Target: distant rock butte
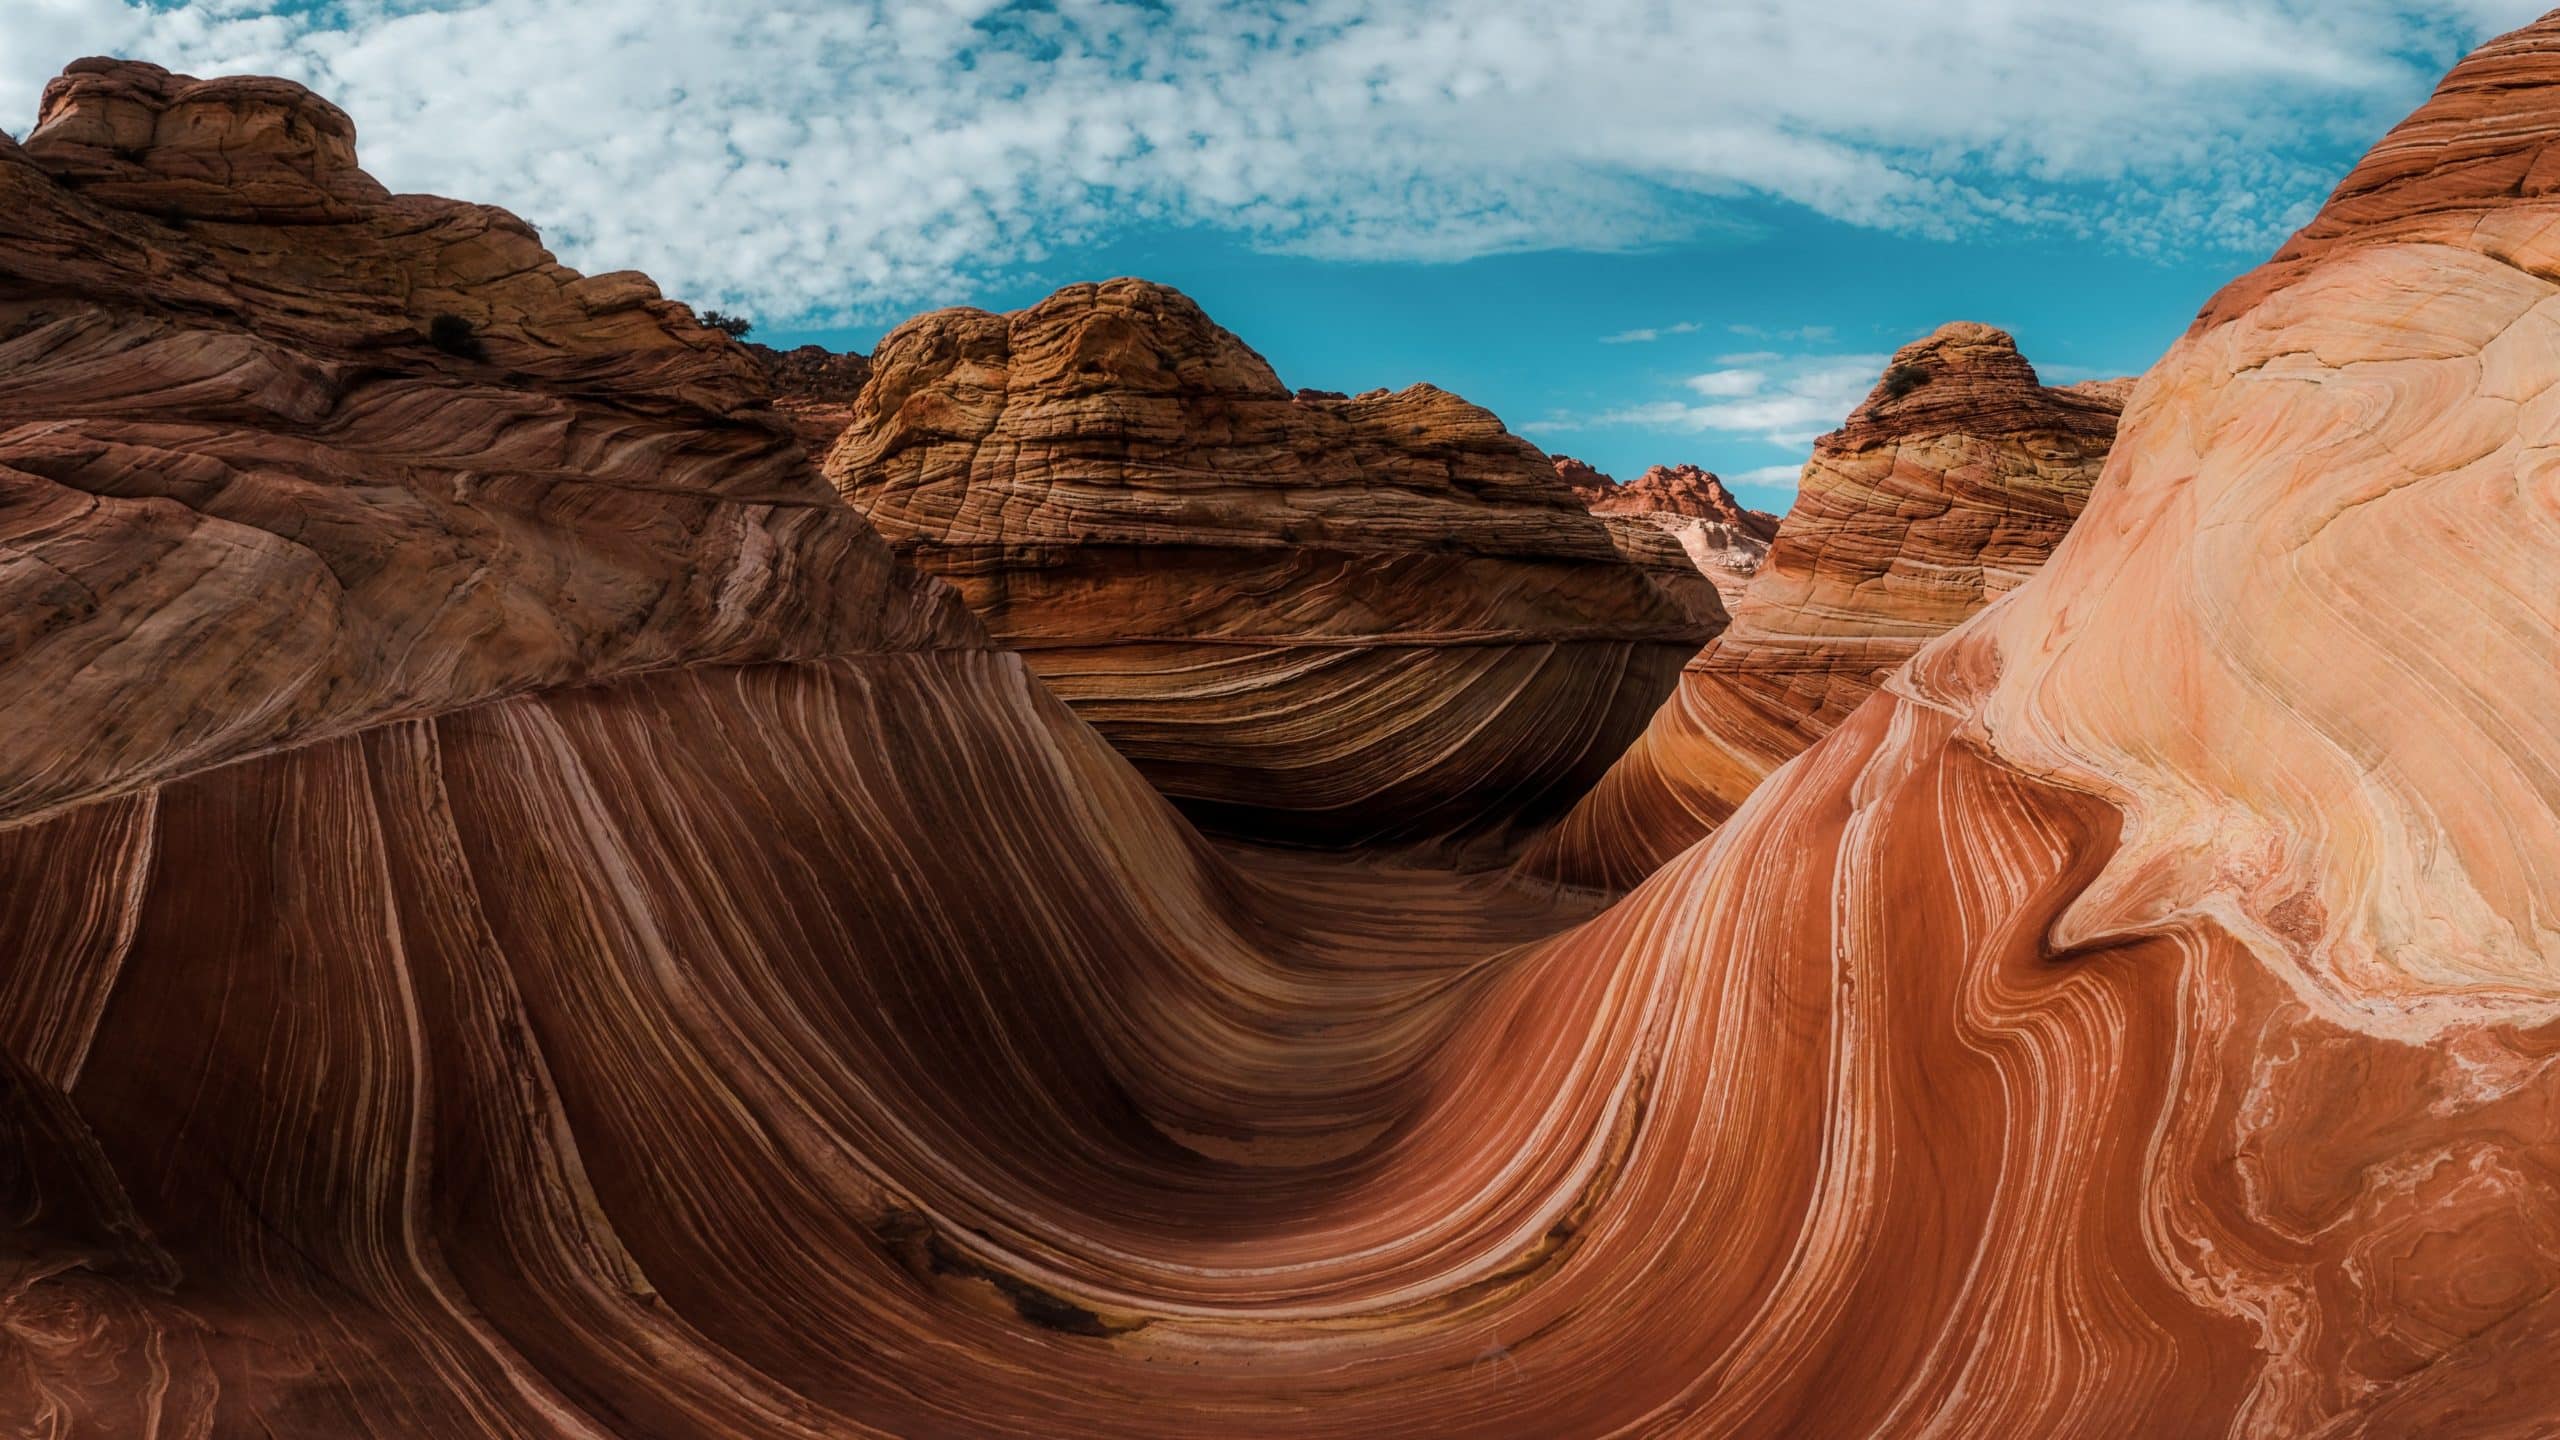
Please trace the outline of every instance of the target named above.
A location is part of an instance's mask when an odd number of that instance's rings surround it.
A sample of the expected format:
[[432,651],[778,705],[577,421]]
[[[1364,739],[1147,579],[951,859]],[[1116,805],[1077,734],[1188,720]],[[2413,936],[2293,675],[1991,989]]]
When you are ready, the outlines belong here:
[[839,488],[912,562],[950,581],[993,632],[1195,818],[1234,834],[1306,842],[1431,838],[1531,823],[1571,802],[1629,742],[1700,638],[1722,623],[1712,596],[1658,554],[1643,561],[1687,594],[1667,598],[1558,481],[1544,458],[1487,412],[1429,385],[1348,396],[1286,388],[1261,357],[1173,289],[1126,279],[1072,286],[1015,315],[949,309],[908,322],[882,341],[853,419],[826,466]]
[[1776,516],[1744,508],[1719,477],[1692,464],[1671,466],[1654,465],[1636,480],[1616,485],[1589,500],[1590,508],[1599,513],[1665,514],[1717,522],[1768,540],[1774,537],[1780,520]]
[[1588,505],[1606,496],[1617,485],[1614,479],[1583,461],[1567,455],[1558,454],[1549,457],[1558,477],[1580,498]]
[[774,408],[786,417],[805,446],[813,473],[822,473],[823,459],[851,420],[855,400],[871,372],[870,358],[857,352],[835,352],[810,343],[785,351],[747,341],[743,347],[757,360],[771,381]]
[[[1629,753],[1524,862],[1530,873],[1606,887],[1628,887],[1714,829],[1767,774],[1836,725],[1918,648],[2013,588],[2046,559],[2080,510],[2104,462],[2129,381],[2046,388],[2003,331],[1957,322],[1899,350],[1876,387],[1839,430],[1818,441],[1794,505],[1748,585],[1732,603],[1733,625],[1687,667],[1680,686]],[[1729,512],[1729,493],[1659,469],[1594,508],[1639,504]]]
[[1571,456],[1554,456],[1557,474],[1624,542],[1621,547],[1635,553],[1653,554],[1659,547],[1641,533],[1648,528],[1673,538],[1693,568],[1715,585],[1722,606],[1729,611],[1761,564],[1779,527],[1779,517],[1743,507],[1717,475],[1690,464],[1651,467],[1640,479],[1623,485]]

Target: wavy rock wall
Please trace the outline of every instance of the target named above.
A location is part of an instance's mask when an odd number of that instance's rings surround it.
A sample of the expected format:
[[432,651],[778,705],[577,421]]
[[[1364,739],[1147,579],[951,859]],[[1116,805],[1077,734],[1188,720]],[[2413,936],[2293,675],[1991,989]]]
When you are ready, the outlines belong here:
[[2082,508],[2106,458],[2127,387],[2121,383],[2045,388],[2005,332],[1960,322],[1902,348],[1845,426],[1817,442],[1792,509],[1734,609],[1734,624],[1687,665],[1678,688],[1612,770],[1523,861],[1526,872],[1581,885],[1624,890],[1715,829],[1768,774],[1836,726],[1922,646],[2018,586],[2053,550]]
[[[2141,383],[2082,521],[2008,600],[1936,639],[1698,845],[1588,921],[1502,883],[1289,856],[1230,864],[1030,676],[920,586],[811,616],[752,586],[712,635],[827,635],[827,653],[581,670],[485,692],[451,678],[425,713],[380,708],[366,687],[326,721],[240,720],[282,682],[173,686],[195,729],[110,686],[79,713],[0,733],[16,786],[0,816],[1,971],[0,1422],[140,1436],[1567,1435],[2538,1435],[2560,1404],[2547,1357],[2560,1325],[2560,762],[2550,728],[2560,608],[2547,584],[2560,206],[2531,181],[2560,135],[2560,21],[2488,46],[2349,180],[2306,255],[2237,284]],[[0,149],[12,196],[85,245],[0,247],[0,296],[192,353],[239,333],[319,356],[199,260],[151,274],[141,223],[51,183],[28,149]],[[428,420],[502,396],[669,456],[732,443],[720,408],[533,369],[467,388],[401,340],[373,353],[363,384],[435,384]],[[571,488],[508,533],[616,575],[643,575],[743,475],[804,476],[787,446],[673,485]],[[40,661],[59,642],[112,671],[154,652],[60,623],[0,657],[11,706],[83,672]],[[39,350],[4,353],[11,443],[85,416]],[[208,427],[152,465],[7,481],[79,516],[221,438]],[[100,603],[141,584],[163,529],[86,530]],[[256,398],[138,368],[128,428],[208,398],[260,429]],[[425,673],[476,677],[517,642],[484,628]],[[11,558],[59,532],[41,508],[0,513]],[[160,739],[85,761],[60,726]],[[215,81],[202,113],[272,114],[253,92]],[[232,733],[273,737],[177,764],[160,754]],[[223,612],[241,626],[290,608],[253,588]],[[137,512],[164,527],[203,503],[152,495]]]
[[882,341],[854,419],[826,467],[840,489],[911,562],[951,582],[990,630],[1197,821],[1254,838],[1331,845],[1507,834],[1558,813],[1605,771],[1721,619],[1703,585],[1675,601],[1626,561],[1537,453],[1490,414],[1428,385],[1345,397],[1287,390],[1258,355],[1176,291],[1133,279],[1070,287],[1014,316],[953,309],[912,320]]

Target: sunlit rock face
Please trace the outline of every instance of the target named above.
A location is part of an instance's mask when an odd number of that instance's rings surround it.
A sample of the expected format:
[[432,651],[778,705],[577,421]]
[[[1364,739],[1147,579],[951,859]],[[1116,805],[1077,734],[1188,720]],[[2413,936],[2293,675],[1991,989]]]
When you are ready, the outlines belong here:
[[1839,430],[1820,439],[1803,473],[1797,500],[1733,609],[1733,625],[1689,664],[1677,689],[1626,756],[1524,862],[1528,872],[1581,885],[1625,889],[1710,832],[1772,771],[1837,725],[1918,649],[2020,584],[2052,552],[2084,505],[2111,444],[2129,381],[2046,388],[2003,331],[1959,322],[1899,350],[1872,393]]
[[[84,589],[136,616],[119,646],[77,617],[16,630],[0,660],[0,714],[60,705],[1,744],[0,862],[0,1431],[154,1437],[1475,1436],[2540,1436],[2560,1409],[2560,940],[2560,756],[2552,476],[2560,205],[2529,182],[2560,137],[2560,21],[2490,46],[2348,183],[2316,254],[2240,282],[2141,383],[2082,519],[2035,576],[1919,653],[1699,844],[1596,916],[1551,892],[1302,853],[1230,864],[1011,656],[974,642],[956,606],[919,584],[817,601],[745,581],[691,654],[629,668],[614,649],[492,688],[451,678],[408,709],[348,681],[348,709],[229,741],[291,675],[118,690],[85,676],[170,663],[151,618],[218,610],[196,633],[285,623],[306,592],[155,585],[166,536],[110,501],[234,443],[345,455],[335,492],[450,494],[441,426],[504,436],[488,405],[598,437],[518,473],[551,488],[503,530],[567,577],[734,573],[716,554],[669,562],[752,475],[787,519],[811,493],[786,436],[702,363],[690,329],[634,322],[627,348],[523,347],[495,374],[388,337],[338,371],[340,312],[394,314],[402,282],[285,292],[246,257],[307,241],[244,219],[198,254],[0,145],[0,296],[16,338],[0,343],[0,440],[116,421],[149,463],[0,470],[0,574],[14,587],[62,565],[39,547],[76,534]],[[309,419],[174,364],[241,335],[342,387]],[[213,515],[242,481],[136,503],[159,526],[237,525],[310,547],[327,528]],[[133,330],[124,381],[64,378],[49,325]],[[504,627],[438,632],[432,676],[475,676],[522,647]],[[766,550],[861,564],[865,532],[813,518]],[[415,386],[414,449],[379,438],[368,388]],[[423,611],[477,594],[467,568],[413,582]]]
[[1718,618],[1704,594],[1669,598],[1623,557],[1536,452],[1486,412],[1430,385],[1346,397],[1287,389],[1261,358],[1176,291],[1134,279],[1072,286],[1013,316],[954,309],[917,318],[882,340],[852,425],[827,462],[834,482],[912,562],[950,581],[993,632],[1190,814],[1220,830],[1259,838],[1333,844],[1507,830],[1552,815],[1587,787],[1631,739]]
[[1744,507],[1717,476],[1694,465],[1652,466],[1637,480],[1621,484],[1572,457],[1558,456],[1553,459],[1558,474],[1623,543],[1628,536],[1650,528],[1673,537],[1693,567],[1712,581],[1727,609],[1738,601],[1766,556],[1781,524],[1778,516]]

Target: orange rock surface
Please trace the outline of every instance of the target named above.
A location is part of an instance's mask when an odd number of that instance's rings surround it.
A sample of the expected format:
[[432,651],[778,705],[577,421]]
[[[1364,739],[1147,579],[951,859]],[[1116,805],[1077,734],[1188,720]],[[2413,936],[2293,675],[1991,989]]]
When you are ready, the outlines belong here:
[[0,658],[8,676],[12,743],[0,749],[0,812],[20,814],[273,748],[523,690],[689,663],[803,658],[846,650],[983,644],[978,631],[806,476],[787,430],[754,410],[762,380],[749,359],[635,274],[584,277],[554,264],[527,225],[490,208],[386,193],[353,164],[353,126],[329,104],[280,81],[193,82],[143,66],[85,61],[48,88],[42,119],[23,146],[0,146],[0,495],[9,534]]
[[[1552,1436],[2538,1436],[2560,1402],[2560,740],[2553,447],[2560,209],[2479,155],[2560,145],[2560,19],[2485,49],[2371,163],[2432,178],[2430,230],[2367,236],[2325,214],[2326,250],[2236,286],[2142,381],[2080,523],[2008,598],[1929,643],[1725,823],[1607,910],[1382,861],[1211,850],[1123,760],[931,587],[881,578],[861,524],[826,508],[736,356],[647,305],[588,316],[495,297],[580,286],[531,252],[436,293],[485,316],[485,361],[425,348],[403,296],[473,253],[401,245],[491,213],[384,199],[323,231],[243,217],[183,241],[50,171],[43,136],[0,149],[0,577],[24,623],[0,652],[0,1234],[0,1431],[149,1437]],[[520,625],[462,625],[400,663],[278,627],[366,579],[334,500],[416,547],[504,537],[455,568],[406,571],[410,611],[445,614],[549,576],[533,607],[587,643],[534,646]],[[272,83],[186,85],[133,66],[84,69],[71,86],[250,152],[315,103]],[[755,585],[713,538],[755,547],[786,585]],[[191,669],[154,628],[166,613],[213,652]],[[232,454],[260,456],[226,484],[165,489]],[[244,504],[327,458],[292,506]],[[289,657],[347,676],[305,700]],[[188,536],[230,547],[177,584]],[[611,634],[689,647],[640,660]]]
[[[1922,646],[2017,586],[2051,553],[2085,503],[2113,437],[2127,382],[2045,388],[2005,332],[1960,322],[1900,349],[1872,393],[1839,430],[1821,439],[1804,470],[1797,500],[1733,608],[1733,625],[1688,664],[1677,690],[1602,782],[1522,861],[1526,872],[1581,885],[1626,889],[1715,829],[1768,774],[1835,727]],[[1678,503],[1658,485],[1650,495],[1610,496],[1602,505]]]
[[950,581],[995,635],[1193,817],[1230,834],[1333,844],[1509,830],[1554,815],[1607,769],[1721,618],[1701,586],[1676,602],[1625,560],[1534,449],[1484,411],[1430,385],[1344,397],[1285,388],[1262,359],[1178,292],[1140,280],[1071,286],[1022,313],[945,310],[909,322],[881,341],[852,423],[826,464],[839,489],[914,563]]

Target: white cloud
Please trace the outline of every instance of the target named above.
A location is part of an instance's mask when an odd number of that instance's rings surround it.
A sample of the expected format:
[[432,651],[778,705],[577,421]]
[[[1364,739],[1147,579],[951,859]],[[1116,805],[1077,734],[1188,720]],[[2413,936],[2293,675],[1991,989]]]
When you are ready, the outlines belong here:
[[1664,337],[1694,333],[1701,328],[1697,322],[1686,321],[1667,326],[1632,329],[1601,337],[1600,344],[1650,343]]
[[648,269],[673,293],[785,321],[886,317],[1039,264],[1051,251],[1145,222],[1217,228],[1264,247],[1319,257],[1442,259],[1540,247],[1626,249],[1714,227],[1732,196],[1769,196],[1851,223],[1940,235],[2013,225],[2095,237],[2140,252],[2264,250],[2334,182],[2335,160],[2415,102],[2460,45],[2533,15],[2537,0],[2464,0],[2454,12],[2407,0],[1855,0],[1664,5],[1655,0],[906,0],[779,0],[739,7],[616,0],[357,0],[317,7],[272,0],[0,0],[0,119],[22,131],[44,78],[79,53],[127,53],[197,73],[260,70],[310,82],[357,117],[368,165],[390,185],[504,203],[540,225],[573,264]]
[[1733,397],[1750,395],[1760,390],[1766,382],[1766,375],[1758,369],[1723,369],[1693,376],[1684,382],[1687,387],[1700,395],[1712,397]]
[[1802,464],[1788,464],[1757,467],[1726,478],[1731,487],[1742,489],[1760,489],[1794,491],[1801,477]]
[[[1764,352],[1753,355],[1754,368],[1727,368],[1687,377],[1681,386],[1699,399],[1675,398],[1638,402],[1587,415],[1554,413],[1519,429],[1540,433],[1562,433],[1619,427],[1715,436],[1801,450],[1819,436],[1838,427],[1876,384],[1890,357],[1880,354],[1784,354]],[[1773,470],[1750,471],[1772,484]],[[1785,473],[1791,485],[1794,470]]]
[[1688,378],[1683,385],[1704,401],[1666,400],[1640,403],[1604,412],[1584,422],[1593,428],[1618,425],[1745,438],[1776,446],[1799,448],[1838,426],[1875,385],[1889,357],[1878,355],[1809,355],[1777,360],[1756,369],[1715,371]]

